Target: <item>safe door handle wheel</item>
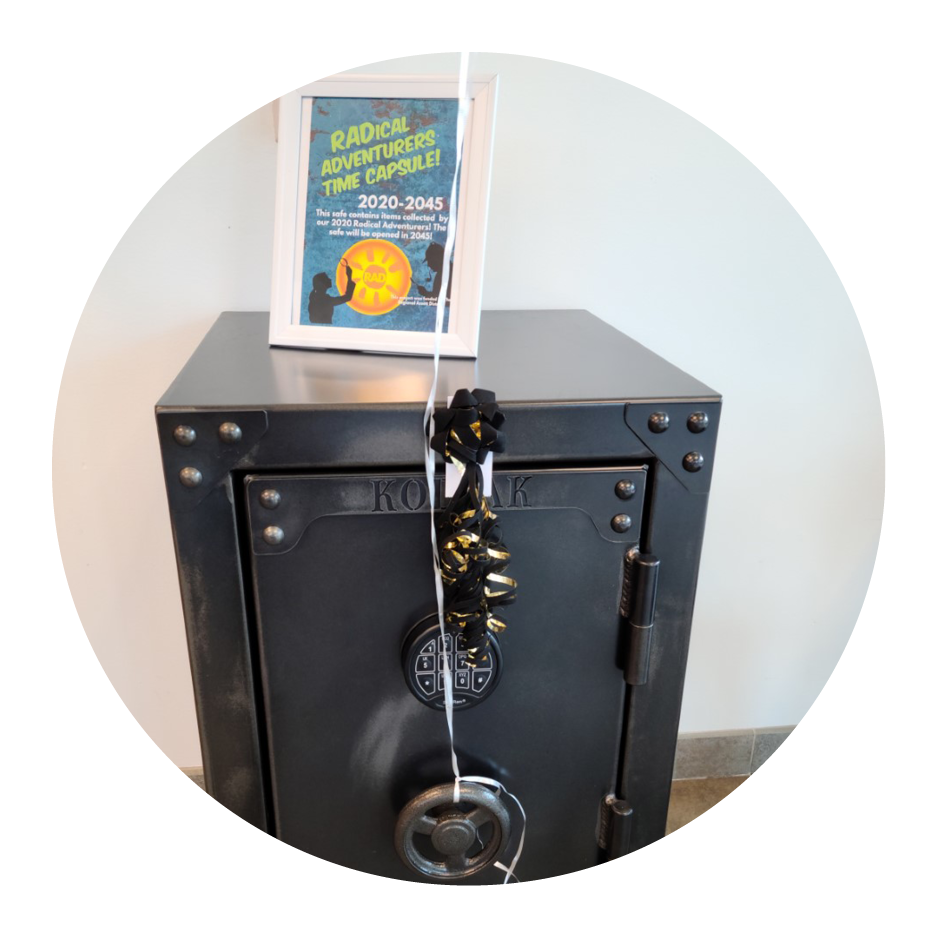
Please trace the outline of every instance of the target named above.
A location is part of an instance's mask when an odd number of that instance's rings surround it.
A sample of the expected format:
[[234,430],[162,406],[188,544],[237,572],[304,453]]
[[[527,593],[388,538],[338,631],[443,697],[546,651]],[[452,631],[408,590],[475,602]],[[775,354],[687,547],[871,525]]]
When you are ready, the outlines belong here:
[[[427,790],[410,801],[400,812],[395,831],[395,848],[406,865],[429,878],[445,881],[465,878],[481,871],[497,860],[507,845],[510,835],[510,819],[507,809],[496,793],[478,783],[460,783],[460,802],[453,803],[453,783],[441,785]],[[440,859],[427,854],[435,853]]]

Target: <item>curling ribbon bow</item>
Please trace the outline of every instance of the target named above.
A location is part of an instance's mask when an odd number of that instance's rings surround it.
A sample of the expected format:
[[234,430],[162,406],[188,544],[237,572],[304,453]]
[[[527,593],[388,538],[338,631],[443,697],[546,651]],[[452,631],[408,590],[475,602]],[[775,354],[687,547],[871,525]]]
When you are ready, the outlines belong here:
[[487,660],[490,634],[502,632],[506,626],[499,609],[515,601],[517,582],[504,574],[511,556],[502,543],[497,519],[484,493],[482,465],[490,454],[505,452],[505,435],[500,429],[505,419],[493,392],[481,389],[457,391],[448,407],[437,409],[434,415],[435,433],[430,442],[431,448],[457,467],[461,473],[459,485],[439,520],[439,565],[444,591],[444,621],[462,629],[469,667],[474,667]]

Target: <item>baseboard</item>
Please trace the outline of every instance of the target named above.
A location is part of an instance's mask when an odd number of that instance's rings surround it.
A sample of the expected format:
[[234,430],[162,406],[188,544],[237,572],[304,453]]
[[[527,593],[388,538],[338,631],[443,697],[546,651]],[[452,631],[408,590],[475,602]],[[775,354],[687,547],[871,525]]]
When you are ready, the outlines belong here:
[[784,726],[728,731],[679,734],[673,774],[673,779],[718,778],[748,775],[757,770],[774,753],[790,734],[795,726]]
[[205,788],[204,771],[202,766],[198,766],[194,767],[180,767],[180,770],[200,787],[204,790]]
[[[760,767],[778,748],[793,730],[793,726],[741,730],[680,734],[677,743],[673,775],[675,780],[706,778],[724,778],[749,775]],[[203,767],[181,767],[182,772],[201,787],[205,788]]]

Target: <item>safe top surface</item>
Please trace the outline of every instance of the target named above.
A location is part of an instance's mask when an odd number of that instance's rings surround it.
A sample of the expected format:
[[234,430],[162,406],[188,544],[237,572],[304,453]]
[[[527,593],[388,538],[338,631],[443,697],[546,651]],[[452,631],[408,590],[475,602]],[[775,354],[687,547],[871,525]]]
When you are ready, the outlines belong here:
[[[501,403],[672,400],[719,400],[718,393],[585,310],[490,310],[482,312],[479,360],[442,359],[437,399],[442,400],[460,388],[495,388]],[[223,312],[159,402],[157,408],[284,408],[416,404],[425,401],[432,377],[432,358],[273,348],[267,344],[268,314],[263,312]]]

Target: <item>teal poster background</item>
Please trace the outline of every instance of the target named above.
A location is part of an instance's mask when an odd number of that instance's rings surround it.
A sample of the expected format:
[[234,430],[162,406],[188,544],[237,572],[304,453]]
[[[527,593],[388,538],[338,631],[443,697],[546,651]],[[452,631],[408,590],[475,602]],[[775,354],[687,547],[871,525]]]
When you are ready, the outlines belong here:
[[[455,99],[397,99],[317,98],[312,100],[306,212],[301,281],[301,324],[429,332],[435,328],[437,298],[442,278],[442,249],[445,239],[456,160],[456,119],[458,104]],[[355,287],[349,299],[346,270],[350,270]]]

